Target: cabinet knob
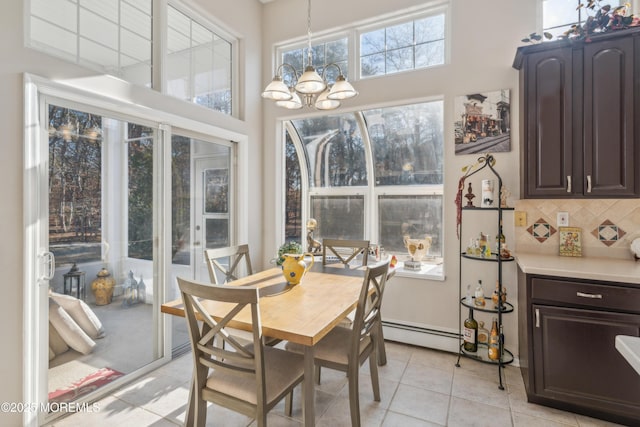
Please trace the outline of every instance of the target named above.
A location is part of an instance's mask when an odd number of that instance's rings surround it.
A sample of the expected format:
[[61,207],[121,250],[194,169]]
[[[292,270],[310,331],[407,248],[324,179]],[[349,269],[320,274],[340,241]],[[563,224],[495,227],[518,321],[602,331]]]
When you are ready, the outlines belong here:
[[535,327],[538,328],[540,327],[540,318],[539,309],[535,309]]
[[567,193],[571,193],[572,191],[572,180],[570,175],[568,176],[567,177]]
[[587,193],[591,193],[592,189],[591,175],[587,175]]

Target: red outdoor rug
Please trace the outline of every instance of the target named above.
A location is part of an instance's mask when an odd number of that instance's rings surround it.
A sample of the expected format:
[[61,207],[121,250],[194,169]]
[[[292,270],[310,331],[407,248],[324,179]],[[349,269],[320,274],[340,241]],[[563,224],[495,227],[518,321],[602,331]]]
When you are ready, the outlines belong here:
[[92,392],[118,378],[122,377],[125,374],[109,368],[103,368],[73,383],[67,387],[56,390],[48,394],[48,398],[49,402],[55,402],[59,403],[66,402],[71,402],[76,400],[80,397]]

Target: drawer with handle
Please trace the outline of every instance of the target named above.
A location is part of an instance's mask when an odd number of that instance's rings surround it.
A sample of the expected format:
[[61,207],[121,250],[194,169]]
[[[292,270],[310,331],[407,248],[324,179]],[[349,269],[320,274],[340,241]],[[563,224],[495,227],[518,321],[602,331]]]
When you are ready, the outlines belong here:
[[640,313],[640,287],[614,283],[610,284],[584,282],[567,279],[555,279],[532,276],[530,280],[531,297],[532,301],[547,301],[559,303],[566,305],[577,305],[625,312]]

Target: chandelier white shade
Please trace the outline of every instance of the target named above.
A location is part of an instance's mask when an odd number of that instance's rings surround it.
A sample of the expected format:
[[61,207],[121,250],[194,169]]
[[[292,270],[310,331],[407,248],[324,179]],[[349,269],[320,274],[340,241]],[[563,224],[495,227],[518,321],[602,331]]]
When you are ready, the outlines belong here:
[[[311,0],[308,0],[308,25],[307,32],[308,38],[307,65],[304,71],[300,76],[292,65],[285,63],[278,66],[274,78],[267,86],[262,93],[262,97],[275,101],[277,106],[292,109],[298,109],[305,106],[322,110],[331,110],[339,107],[341,100],[357,96],[359,94],[346,79],[339,65],[335,63],[326,64],[323,68],[322,77],[313,66],[312,58],[311,35]],[[331,67],[336,67],[338,71],[338,76],[333,84],[326,81],[326,70]],[[286,68],[292,76],[290,88],[283,80]]]

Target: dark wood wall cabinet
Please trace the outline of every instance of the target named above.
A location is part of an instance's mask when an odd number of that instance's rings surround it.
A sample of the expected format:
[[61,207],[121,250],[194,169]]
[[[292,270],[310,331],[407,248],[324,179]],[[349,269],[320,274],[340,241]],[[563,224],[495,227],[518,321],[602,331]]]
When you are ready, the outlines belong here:
[[563,40],[519,47],[513,65],[520,72],[521,150],[522,182],[521,194],[523,198],[623,198],[640,197],[640,167],[633,166],[640,164],[640,120],[636,119],[640,113],[640,28],[593,36],[591,42]]
[[640,286],[614,282],[602,282],[526,274],[519,269],[518,288],[520,365],[529,401],[628,425],[640,425],[640,376],[615,348],[615,335],[640,336]]

